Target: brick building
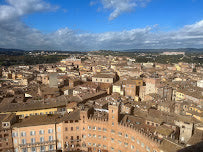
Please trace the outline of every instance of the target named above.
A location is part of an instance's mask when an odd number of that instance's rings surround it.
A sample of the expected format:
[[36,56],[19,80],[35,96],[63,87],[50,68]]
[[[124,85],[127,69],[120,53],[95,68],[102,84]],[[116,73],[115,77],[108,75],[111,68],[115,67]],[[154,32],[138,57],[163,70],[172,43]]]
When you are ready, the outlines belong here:
[[16,122],[17,118],[15,114],[8,114],[6,115],[0,115],[1,124],[0,129],[0,152],[10,151],[11,152],[13,151],[13,145],[12,138],[11,129],[11,125]]

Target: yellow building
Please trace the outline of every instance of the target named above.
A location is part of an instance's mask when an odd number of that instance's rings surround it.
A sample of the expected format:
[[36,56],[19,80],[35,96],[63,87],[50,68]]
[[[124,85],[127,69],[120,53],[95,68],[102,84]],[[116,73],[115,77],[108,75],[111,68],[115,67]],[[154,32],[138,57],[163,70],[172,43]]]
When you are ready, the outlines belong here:
[[66,67],[65,66],[61,66],[57,68],[64,72],[65,70],[66,72]]
[[176,64],[175,63],[175,67],[177,71],[181,71],[181,69],[180,65]]
[[176,101],[184,100],[185,98],[185,94],[181,92],[177,91],[176,92],[176,99],[175,97]]
[[197,107],[190,106],[189,109],[190,110],[186,112],[186,115],[188,115],[192,116],[198,120],[202,122],[203,122],[203,110],[201,108]]
[[124,90],[122,90],[122,86],[119,84],[114,84],[113,87],[112,92],[115,93],[119,93],[120,95],[124,95]]

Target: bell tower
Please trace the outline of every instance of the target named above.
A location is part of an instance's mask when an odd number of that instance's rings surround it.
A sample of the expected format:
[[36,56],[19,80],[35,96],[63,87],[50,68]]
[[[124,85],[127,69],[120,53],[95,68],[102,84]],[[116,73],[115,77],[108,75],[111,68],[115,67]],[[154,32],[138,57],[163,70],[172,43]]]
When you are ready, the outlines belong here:
[[114,103],[110,103],[108,106],[109,114],[109,125],[113,126],[118,124],[119,118],[120,107],[119,103],[113,102]]

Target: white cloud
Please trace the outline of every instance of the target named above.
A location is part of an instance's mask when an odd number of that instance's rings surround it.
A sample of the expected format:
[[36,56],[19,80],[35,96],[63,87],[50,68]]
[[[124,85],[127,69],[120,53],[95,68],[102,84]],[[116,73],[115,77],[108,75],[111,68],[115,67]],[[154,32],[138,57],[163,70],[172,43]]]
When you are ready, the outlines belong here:
[[203,43],[203,20],[194,24],[185,26],[179,30],[175,31],[167,32],[156,32],[152,31],[157,27],[155,26],[147,27],[138,29],[126,30],[118,32],[92,33],[79,33],[75,31],[68,28],[59,29],[55,32],[47,34],[44,34],[37,30],[29,27],[20,22],[16,21],[15,23],[9,23],[0,26],[0,33],[4,36],[0,38],[0,47],[8,47],[26,49],[51,49],[74,50],[86,50],[109,49],[120,50],[124,49],[141,48],[172,48],[195,47],[202,47]]
[[110,14],[109,19],[110,20],[112,20],[116,18],[121,14],[123,13],[132,11],[134,8],[138,7],[142,7],[146,6],[147,3],[151,1],[152,0],[101,0],[102,6],[103,4],[104,9],[108,9],[114,11]]
[[[178,30],[168,32],[156,31],[157,25],[145,27],[146,28],[134,28],[134,29],[115,32],[95,33],[81,33],[77,31],[67,28],[59,29],[52,33],[44,34],[40,31],[36,29],[30,27],[24,24],[20,19],[21,16],[31,13],[47,10],[51,10],[55,9],[55,5],[54,7],[47,3],[41,0],[26,0],[26,4],[24,0],[7,0],[8,4],[6,5],[0,5],[0,25],[0,47],[26,49],[30,50],[37,49],[50,49],[73,50],[88,50],[107,49],[120,50],[124,49],[141,48],[172,48],[195,47],[203,47],[203,20],[190,25],[187,25]],[[111,5],[105,5],[109,8],[111,8]],[[129,0],[124,1],[131,3],[131,1]]]
[[52,6],[48,3],[45,2],[41,0],[6,0],[7,4],[5,5],[0,5],[0,21],[8,21],[16,19],[19,17],[24,16],[22,15],[29,14],[35,12],[51,10],[54,10],[58,8],[57,6]]

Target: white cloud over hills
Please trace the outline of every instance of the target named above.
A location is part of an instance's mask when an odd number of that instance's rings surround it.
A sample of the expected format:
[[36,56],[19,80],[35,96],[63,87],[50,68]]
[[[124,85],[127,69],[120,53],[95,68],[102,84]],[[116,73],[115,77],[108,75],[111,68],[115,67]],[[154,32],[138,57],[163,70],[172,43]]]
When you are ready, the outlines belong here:
[[7,5],[0,5],[0,47],[26,49],[30,50],[35,49],[50,49],[73,50],[86,50],[109,49],[120,50],[124,49],[141,48],[173,48],[196,47],[203,47],[203,20],[202,20],[190,25],[186,25],[180,29],[175,31],[166,32],[158,31],[155,32],[156,26],[150,26],[143,28],[134,28],[134,29],[115,32],[93,33],[80,33],[67,27],[56,31],[52,33],[45,34],[38,30],[28,26],[20,20],[20,17],[30,13],[39,12],[47,10],[51,11],[57,9],[57,7],[45,2],[41,0],[26,0],[26,4],[24,0],[7,0]]
[[116,18],[121,14],[125,12],[129,12],[133,10],[134,8],[139,7],[144,7],[147,3],[151,1],[152,0],[101,0],[101,2],[105,10],[106,9],[112,10],[114,11],[110,14],[109,19],[110,20],[112,20]]

